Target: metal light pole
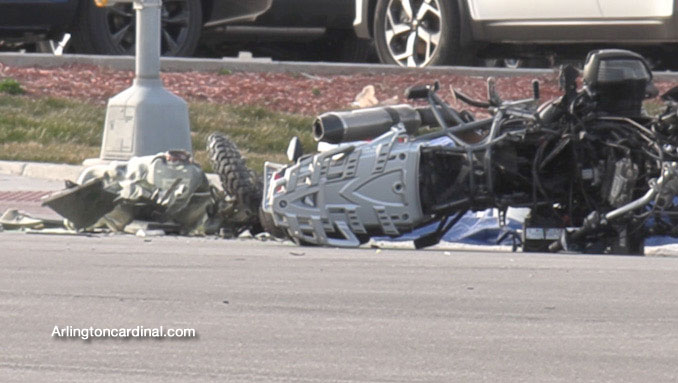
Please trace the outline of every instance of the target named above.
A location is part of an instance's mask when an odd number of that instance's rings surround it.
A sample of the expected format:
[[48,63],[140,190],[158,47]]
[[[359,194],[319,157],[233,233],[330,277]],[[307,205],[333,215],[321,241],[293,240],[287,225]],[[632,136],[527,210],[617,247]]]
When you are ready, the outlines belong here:
[[126,160],[134,156],[150,155],[169,150],[182,149],[191,152],[191,142],[188,107],[185,101],[165,89],[160,78],[161,24],[161,14],[162,0],[94,0],[98,6],[109,6],[119,3],[132,3],[136,13],[136,55],[135,78],[132,86],[109,100],[107,110],[100,159],[105,160]]

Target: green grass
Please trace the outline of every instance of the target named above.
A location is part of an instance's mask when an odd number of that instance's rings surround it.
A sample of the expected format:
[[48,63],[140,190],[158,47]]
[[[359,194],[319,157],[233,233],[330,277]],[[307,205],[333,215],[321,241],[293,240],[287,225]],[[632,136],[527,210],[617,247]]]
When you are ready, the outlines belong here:
[[23,88],[22,88],[20,83],[14,79],[10,78],[5,78],[0,81],[0,93],[3,93],[13,95],[23,94],[24,92]]
[[[106,109],[104,105],[47,97],[38,98],[18,95],[10,95],[0,92],[0,159],[30,161],[70,163],[78,164],[87,158],[98,157],[100,148]],[[211,171],[205,149],[207,137],[214,132],[222,132],[230,136],[240,149],[250,167],[260,173],[266,160],[286,163],[285,153],[290,137],[297,135],[308,152],[315,148],[311,132],[312,117],[272,112],[260,107],[240,107],[198,102],[189,105],[193,145],[196,160],[206,171]],[[653,100],[646,103],[646,108],[650,114],[659,114],[663,104]]]
[[311,128],[313,118],[309,117],[272,112],[260,107],[239,107],[206,103],[191,103],[189,109],[194,150],[197,160],[203,166],[207,163],[205,149],[207,137],[214,132],[222,132],[228,135],[236,144],[252,169],[261,172],[265,161],[287,162],[285,152],[290,139],[294,136],[298,136],[307,150],[315,149]]
[[665,105],[663,102],[656,100],[649,100],[643,103],[643,105],[645,109],[645,112],[651,116],[656,116],[662,113],[665,109]]
[[[36,98],[0,94],[0,159],[49,162],[80,163],[87,158],[97,157],[99,153],[105,116],[105,106],[54,98]],[[207,136],[214,132],[221,132],[229,135],[238,146],[252,169],[261,173],[265,160],[286,162],[285,153],[289,139],[294,135],[299,136],[305,148],[310,150],[315,147],[311,132],[312,118],[303,116],[272,112],[260,107],[239,107],[198,102],[190,104],[189,108],[194,152],[196,161],[207,170],[211,171],[205,150]]]

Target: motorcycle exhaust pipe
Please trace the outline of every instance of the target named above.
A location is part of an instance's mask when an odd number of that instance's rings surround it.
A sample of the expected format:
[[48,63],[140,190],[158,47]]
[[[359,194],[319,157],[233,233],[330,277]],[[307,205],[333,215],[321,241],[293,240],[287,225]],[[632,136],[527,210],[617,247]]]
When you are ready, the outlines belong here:
[[365,140],[374,138],[388,131],[398,123],[403,123],[408,134],[413,134],[422,124],[421,116],[416,109],[409,105],[403,104],[389,107],[378,107],[349,111],[324,113],[316,118],[313,127],[313,133],[315,140],[334,144],[346,142]]
[[[402,122],[408,134],[414,134],[421,126],[440,127],[439,123],[435,116],[431,107],[419,107],[415,108],[407,104],[388,107],[378,107],[349,111],[325,113],[317,117],[313,125],[313,133],[315,140],[334,144],[371,139],[379,136],[387,132],[397,123]],[[453,117],[445,114],[439,108],[447,126],[453,126],[457,124]]]

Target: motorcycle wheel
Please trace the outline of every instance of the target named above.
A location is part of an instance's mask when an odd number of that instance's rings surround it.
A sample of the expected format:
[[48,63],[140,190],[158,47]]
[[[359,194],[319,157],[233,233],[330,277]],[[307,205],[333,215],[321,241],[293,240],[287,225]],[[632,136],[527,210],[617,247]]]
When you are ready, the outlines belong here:
[[243,207],[248,210],[248,215],[256,218],[262,197],[262,183],[256,176],[254,172],[247,167],[236,145],[225,135],[218,133],[214,133],[208,137],[207,144],[207,149],[211,165],[215,173],[219,175],[222,186],[225,192],[229,195],[235,197],[237,202]]

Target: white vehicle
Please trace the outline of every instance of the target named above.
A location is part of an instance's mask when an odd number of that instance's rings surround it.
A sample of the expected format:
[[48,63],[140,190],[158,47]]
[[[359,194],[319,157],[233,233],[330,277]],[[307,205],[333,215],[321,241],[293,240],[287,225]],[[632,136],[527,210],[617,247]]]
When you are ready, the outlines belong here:
[[676,13],[676,0],[491,0],[356,0],[355,32],[359,37],[374,40],[381,61],[411,67],[446,64],[472,64],[475,57],[526,57],[551,53],[581,57],[581,52],[598,46],[631,47],[650,56],[669,57],[678,42],[678,17]]

